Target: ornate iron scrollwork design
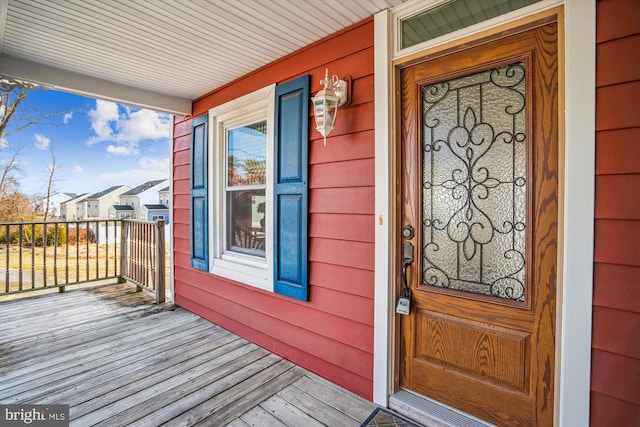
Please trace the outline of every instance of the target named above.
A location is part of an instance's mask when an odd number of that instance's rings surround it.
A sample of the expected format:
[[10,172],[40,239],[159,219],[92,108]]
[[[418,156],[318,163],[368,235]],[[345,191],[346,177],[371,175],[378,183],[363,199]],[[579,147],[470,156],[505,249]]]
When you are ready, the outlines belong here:
[[422,88],[423,124],[423,279],[424,284],[495,296],[524,302],[525,292],[526,191],[526,152],[525,65],[523,61],[463,77],[426,86]]

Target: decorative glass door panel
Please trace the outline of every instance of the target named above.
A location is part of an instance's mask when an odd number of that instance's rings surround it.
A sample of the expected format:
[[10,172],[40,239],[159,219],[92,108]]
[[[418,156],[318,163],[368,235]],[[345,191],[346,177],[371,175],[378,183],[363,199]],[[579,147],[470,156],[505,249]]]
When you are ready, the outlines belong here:
[[508,35],[405,66],[399,70],[399,199],[396,299],[410,307],[408,315],[398,315],[400,325],[398,386],[500,426],[545,426],[553,424],[558,226],[558,86],[557,25],[548,22]]
[[423,208],[423,263],[422,284],[493,296],[518,301],[525,301],[526,206],[527,160],[525,62],[517,62],[470,75],[424,86],[421,91],[422,98],[423,150]]

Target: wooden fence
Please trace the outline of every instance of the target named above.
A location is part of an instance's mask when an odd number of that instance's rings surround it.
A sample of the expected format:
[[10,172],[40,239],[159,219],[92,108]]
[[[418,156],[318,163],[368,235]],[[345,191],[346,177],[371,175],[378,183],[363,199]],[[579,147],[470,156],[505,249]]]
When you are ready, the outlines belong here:
[[155,293],[157,302],[164,302],[165,274],[165,264],[164,227],[162,223],[122,220],[97,220],[42,222],[0,223],[0,295],[12,294],[56,288],[61,292],[68,286],[104,281],[108,282],[130,280],[139,287],[148,289]]
[[155,222],[134,220],[122,220],[121,245],[121,277],[136,284],[139,290],[144,288],[156,294],[156,303],[161,303],[165,301],[165,253],[164,220],[159,220]]

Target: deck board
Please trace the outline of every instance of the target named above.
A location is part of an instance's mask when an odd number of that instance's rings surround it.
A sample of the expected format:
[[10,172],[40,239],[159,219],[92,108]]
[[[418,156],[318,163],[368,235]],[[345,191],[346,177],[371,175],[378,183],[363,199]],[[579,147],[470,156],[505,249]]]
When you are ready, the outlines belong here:
[[314,375],[295,365],[183,309],[166,304],[155,305],[153,294],[136,291],[130,283],[0,301],[0,404],[69,404],[71,426],[134,426],[183,425],[244,427],[258,425],[270,426],[359,425],[374,409],[375,405]]

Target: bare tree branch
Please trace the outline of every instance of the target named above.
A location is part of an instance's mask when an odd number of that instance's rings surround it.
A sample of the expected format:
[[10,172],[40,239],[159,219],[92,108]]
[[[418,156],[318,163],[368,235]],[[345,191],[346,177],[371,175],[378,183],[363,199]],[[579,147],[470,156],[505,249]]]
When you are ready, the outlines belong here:
[[[0,78],[0,155],[10,147],[4,138],[21,131],[30,126],[38,124],[53,125],[62,125],[61,121],[56,121],[52,118],[66,113],[67,112],[44,112],[35,107],[30,109],[22,104],[34,86],[23,82],[19,84]],[[19,182],[15,177],[16,173],[20,171],[18,159],[22,148],[14,149],[13,153],[4,160],[0,158],[0,222],[8,222],[18,220],[23,221],[27,218],[33,216],[33,203],[23,194],[19,190]],[[45,222],[50,214],[50,200],[55,194],[54,184],[56,172],[59,168],[52,147],[51,149],[52,162],[49,171],[49,177],[46,190],[44,211]]]

